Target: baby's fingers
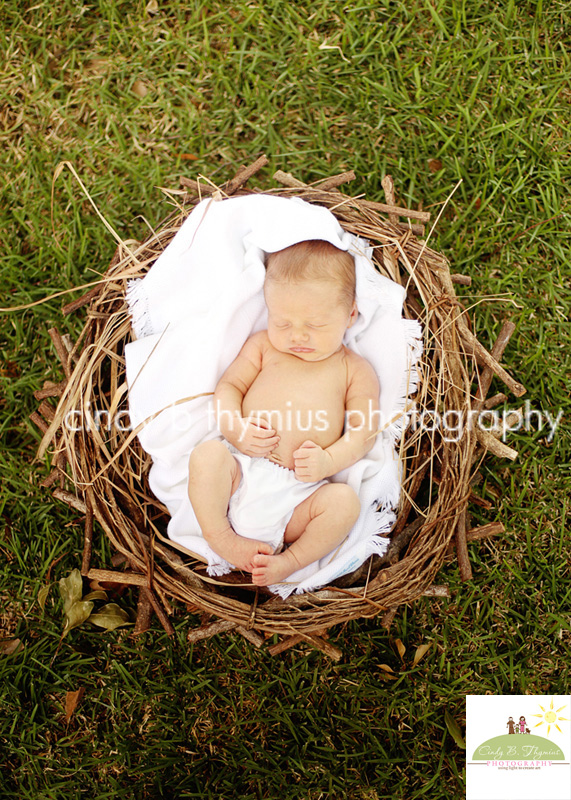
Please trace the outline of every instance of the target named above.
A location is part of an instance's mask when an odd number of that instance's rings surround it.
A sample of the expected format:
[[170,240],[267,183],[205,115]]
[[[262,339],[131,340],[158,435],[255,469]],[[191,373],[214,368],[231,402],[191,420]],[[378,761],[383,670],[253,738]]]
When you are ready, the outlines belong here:
[[308,440],[303,442],[297,450],[293,452],[294,459],[300,458],[304,459],[308,458],[312,455],[311,451],[320,447],[312,441]]
[[250,429],[254,437],[260,439],[268,439],[276,436],[276,432],[274,429],[261,427],[256,424],[250,423]]
[[252,444],[249,449],[248,455],[263,456],[270,454],[277,446],[277,444],[267,445]]

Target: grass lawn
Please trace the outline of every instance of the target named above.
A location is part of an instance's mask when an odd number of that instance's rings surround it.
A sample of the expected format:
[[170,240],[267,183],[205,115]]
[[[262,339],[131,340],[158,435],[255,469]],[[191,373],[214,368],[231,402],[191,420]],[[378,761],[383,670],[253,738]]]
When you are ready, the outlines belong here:
[[[237,1],[62,0],[58,3],[5,0],[0,13],[2,60],[0,67],[2,306],[20,306],[96,279],[110,262],[115,243],[69,170],[52,182],[59,162],[70,161],[108,222],[124,239],[140,239],[170,211],[160,187],[177,188],[181,174],[223,180],[264,151],[271,162],[253,185],[273,186],[272,172],[282,168],[309,182],[351,168],[358,174],[347,191],[382,201],[381,178],[393,174],[398,204],[436,212],[462,178],[430,244],[447,255],[454,271],[472,275],[472,286],[459,291],[474,309],[475,332],[490,347],[506,317],[518,325],[502,361],[528,389],[525,399],[508,398],[506,408],[532,408],[542,413],[507,441],[520,452],[516,463],[489,458],[479,490],[495,510],[472,509],[473,525],[500,519],[506,535],[471,546],[474,581],[462,584],[455,561],[444,567],[437,581],[450,587],[451,599],[422,599],[400,609],[389,635],[375,620],[353,622],[330,633],[345,655],[338,664],[301,646],[273,659],[233,634],[189,647],[185,636],[198,620],[177,607],[172,618],[176,634],[170,640],[157,624],[141,637],[80,626],[60,642],[64,617],[56,582],[81,564],[82,519],[38,486],[48,467],[34,459],[40,435],[28,417],[37,407],[32,393],[46,380],[61,380],[48,330],[53,324],[76,338],[85,312],[61,319],[62,297],[25,310],[1,314],[0,679],[0,797],[42,800],[65,798],[346,798],[364,800],[464,797],[464,753],[446,729],[445,710],[464,728],[465,694],[566,694],[569,690],[571,580],[569,563],[571,283],[569,178],[571,173],[569,11],[565,2],[439,0]],[[66,721],[66,696],[81,689],[84,696]],[[108,564],[112,553],[100,541],[95,557]],[[432,647],[415,666],[414,653],[424,643]],[[545,412],[561,419],[552,437]],[[136,598],[126,592],[118,603],[132,609]]]

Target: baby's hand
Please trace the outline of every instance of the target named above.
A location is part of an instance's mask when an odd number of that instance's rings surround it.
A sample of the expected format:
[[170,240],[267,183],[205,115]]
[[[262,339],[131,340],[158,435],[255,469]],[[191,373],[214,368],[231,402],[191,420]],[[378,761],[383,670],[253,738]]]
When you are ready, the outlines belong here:
[[238,434],[231,443],[241,452],[252,457],[263,457],[268,455],[276,448],[279,443],[280,437],[276,435],[276,431],[269,427],[269,423],[264,419],[256,417],[256,423],[247,418],[242,418],[238,420],[239,427]]
[[306,440],[293,454],[295,469],[295,475],[298,480],[305,482],[317,482],[332,474],[332,459],[328,452],[312,441]]

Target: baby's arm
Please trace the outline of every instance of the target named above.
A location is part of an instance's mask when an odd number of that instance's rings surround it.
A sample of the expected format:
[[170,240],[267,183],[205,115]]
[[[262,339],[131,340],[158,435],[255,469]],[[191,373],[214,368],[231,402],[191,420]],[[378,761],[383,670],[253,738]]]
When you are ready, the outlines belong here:
[[214,396],[217,421],[219,429],[224,437],[241,452],[251,456],[266,456],[276,447],[279,440],[274,430],[262,419],[254,423],[242,417],[242,403],[245,395],[262,368],[264,333],[260,332],[249,338],[236,358],[224,373],[217,385]]
[[301,481],[310,482],[322,480],[354,464],[366,455],[372,448],[376,439],[375,433],[378,427],[379,391],[379,384],[377,376],[372,367],[365,359],[358,357],[352,362],[349,384],[346,396],[346,430],[342,437],[325,449],[311,441],[306,441],[293,453],[296,477]]

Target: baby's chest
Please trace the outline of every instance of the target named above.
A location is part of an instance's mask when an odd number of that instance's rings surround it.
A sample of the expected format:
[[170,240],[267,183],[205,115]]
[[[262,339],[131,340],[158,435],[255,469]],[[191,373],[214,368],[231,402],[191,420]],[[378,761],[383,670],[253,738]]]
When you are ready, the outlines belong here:
[[264,366],[252,388],[281,404],[288,401],[295,405],[298,404],[327,407],[333,404],[344,406],[347,387],[347,374],[342,363],[336,362],[305,362],[297,358],[274,359]]

